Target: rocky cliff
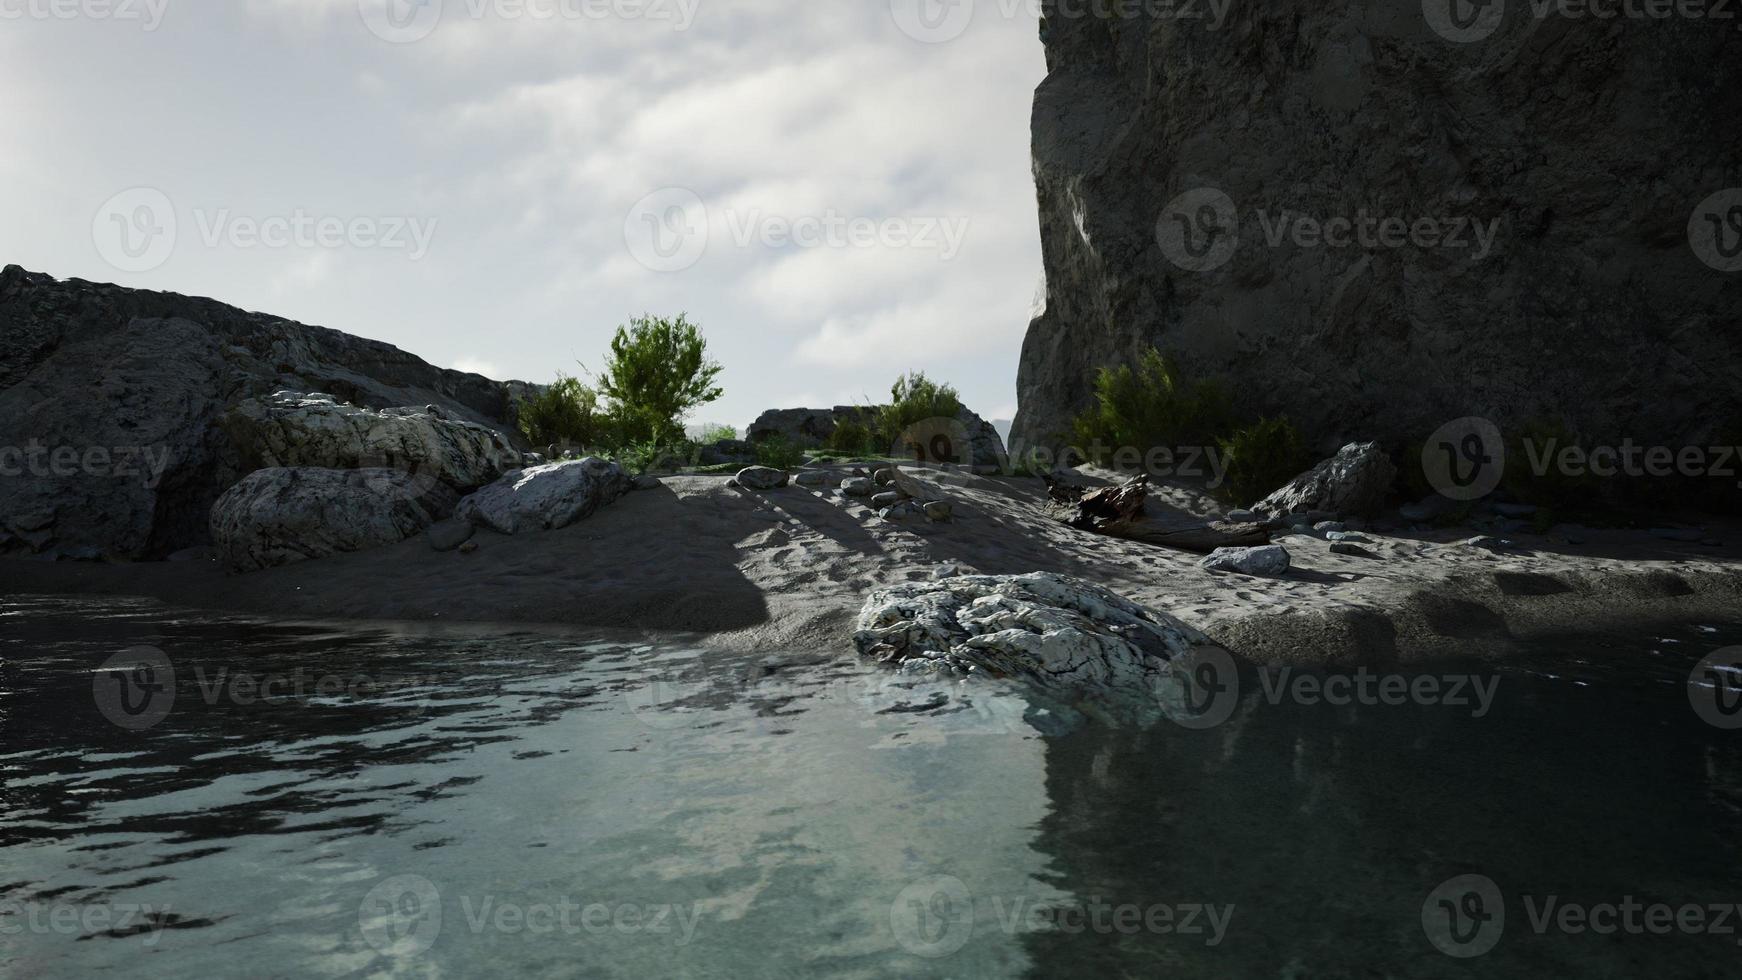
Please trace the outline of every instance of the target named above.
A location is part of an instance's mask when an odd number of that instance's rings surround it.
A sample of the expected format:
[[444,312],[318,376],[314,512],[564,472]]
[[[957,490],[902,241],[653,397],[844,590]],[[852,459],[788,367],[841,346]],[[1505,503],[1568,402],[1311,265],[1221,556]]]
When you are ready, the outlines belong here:
[[440,369],[390,345],[231,307],[211,300],[51,277],[8,266],[0,274],[0,554],[119,559],[153,557],[207,542],[210,505],[249,469],[224,423],[234,407],[278,390],[316,391],[371,408],[435,405],[448,417],[490,426],[514,438],[512,386],[475,375]]
[[1090,4],[1048,5],[1041,25],[1049,72],[1033,102],[1033,145],[1046,283],[1022,353],[1013,447],[1052,442],[1089,398],[1095,368],[1131,360],[1151,345],[1173,353],[1188,376],[1223,376],[1252,414],[1287,412],[1321,451],[1361,438],[1401,447],[1462,416],[1481,415],[1507,428],[1557,418],[1587,437],[1676,445],[1698,442],[1742,406],[1742,38],[1735,20],[1598,18],[1520,1],[1473,6],[1458,0],[1277,0],[1261,4],[1164,5],[1174,17],[1072,17]]

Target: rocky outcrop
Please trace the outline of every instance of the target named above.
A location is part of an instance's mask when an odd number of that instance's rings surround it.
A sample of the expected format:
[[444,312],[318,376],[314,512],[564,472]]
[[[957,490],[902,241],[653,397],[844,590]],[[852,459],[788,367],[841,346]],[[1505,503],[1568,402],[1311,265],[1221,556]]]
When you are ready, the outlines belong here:
[[345,470],[314,468],[270,468],[253,471],[222,495],[210,510],[211,536],[227,569],[245,572],[393,544],[419,533],[452,511],[456,494],[440,483],[421,482],[403,471],[383,468]]
[[1742,406],[1742,277],[1708,263],[1742,238],[1710,196],[1742,184],[1742,64],[1733,20],[1578,16],[1537,4],[1456,5],[1483,13],[1469,35],[1443,16],[1448,3],[1279,1],[1228,6],[1218,18],[1093,16],[1048,3],[1041,27],[1049,70],[1035,97],[1031,130],[1046,284],[1021,355],[1013,444],[1049,443],[1090,400],[1095,368],[1131,362],[1152,346],[1172,353],[1187,378],[1228,378],[1253,415],[1287,413],[1322,452],[1359,436],[1401,451],[1458,417],[1485,416],[1510,433],[1524,420],[1564,418],[1571,429],[1605,443],[1696,444]]
[[439,406],[369,409],[340,402],[330,395],[283,391],[244,402],[228,414],[224,424],[246,464],[258,467],[397,468],[423,479],[437,480],[461,491],[477,488],[522,465],[522,455],[501,432],[480,424],[447,419]]
[[[963,406],[954,417],[923,420],[913,425],[888,447],[877,447],[894,455],[945,463],[970,464],[979,472],[1001,472],[1007,470],[1009,463],[1004,443],[995,427]],[[747,439],[753,443],[779,438],[799,448],[812,449],[825,445],[839,425],[851,422],[875,429],[877,408],[860,406],[837,406],[831,409],[793,408],[766,411],[747,428]]]
[[1383,449],[1376,442],[1346,444],[1336,455],[1297,477],[1252,507],[1253,511],[1275,517],[1309,513],[1328,513],[1340,516],[1363,516],[1375,513],[1386,503],[1397,475],[1397,469]]
[[1066,703],[1089,701],[1122,717],[1158,718],[1175,684],[1169,663],[1214,646],[1206,637],[1170,616],[1133,603],[1101,587],[1049,572],[1014,576],[953,576],[934,581],[909,583],[873,592],[859,614],[854,642],[860,653],[914,671],[1017,679]]
[[0,554],[131,559],[157,557],[208,542],[211,505],[251,468],[221,422],[242,402],[281,390],[326,392],[361,408],[435,405],[449,419],[489,426],[513,440],[513,385],[438,368],[390,345],[243,310],[205,299],[51,277],[8,266],[0,274],[0,502],[0,514],[47,518],[43,526],[22,532],[0,520]]
[[634,483],[618,464],[594,456],[511,471],[493,483],[461,500],[455,515],[476,525],[505,534],[559,529],[584,518],[631,490]]

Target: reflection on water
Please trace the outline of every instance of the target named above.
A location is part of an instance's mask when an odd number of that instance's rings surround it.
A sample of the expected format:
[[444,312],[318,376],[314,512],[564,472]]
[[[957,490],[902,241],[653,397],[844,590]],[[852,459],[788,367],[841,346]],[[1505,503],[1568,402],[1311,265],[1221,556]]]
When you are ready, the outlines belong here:
[[[1199,976],[1730,975],[1742,916],[1694,934],[1601,934],[1533,921],[1543,901],[1715,907],[1742,901],[1735,832],[1742,807],[1742,735],[1700,721],[1684,686],[1693,663],[1742,631],[1692,627],[1667,637],[1580,640],[1502,668],[1446,667],[1499,683],[1486,711],[1441,702],[1323,704],[1246,675],[1230,720],[1206,731],[1110,726],[1067,719],[996,685],[954,686],[900,680],[843,652],[739,656],[629,636],[292,624],[176,614],[150,604],[5,598],[0,605],[0,974],[79,977],[101,971],[211,975],[844,976]],[[1470,874],[1492,882],[1498,895],[1462,926],[1498,939],[1478,960],[1446,955],[1423,930],[1437,885]],[[1472,909],[1460,884],[1446,908]]]

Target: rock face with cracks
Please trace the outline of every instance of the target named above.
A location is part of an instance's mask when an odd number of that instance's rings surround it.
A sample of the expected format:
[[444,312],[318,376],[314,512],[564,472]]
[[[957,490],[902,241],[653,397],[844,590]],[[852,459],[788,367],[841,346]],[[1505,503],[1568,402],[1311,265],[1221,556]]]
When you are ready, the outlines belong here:
[[595,510],[612,502],[632,488],[633,482],[617,463],[592,456],[513,471],[461,501],[455,515],[475,525],[506,534],[560,529],[592,514]]
[[1170,616],[1139,605],[1098,586],[1056,574],[1038,573],[1014,576],[957,576],[874,591],[859,613],[854,641],[860,652],[909,670],[1017,679],[1062,701],[1126,719],[1151,720],[1164,713],[1176,687],[1170,663],[1214,646],[1207,637]]
[[228,569],[243,572],[393,544],[420,532],[453,510],[457,495],[441,483],[421,483],[401,470],[379,468],[345,470],[316,468],[271,468],[254,471],[220,497],[211,510],[211,535]]

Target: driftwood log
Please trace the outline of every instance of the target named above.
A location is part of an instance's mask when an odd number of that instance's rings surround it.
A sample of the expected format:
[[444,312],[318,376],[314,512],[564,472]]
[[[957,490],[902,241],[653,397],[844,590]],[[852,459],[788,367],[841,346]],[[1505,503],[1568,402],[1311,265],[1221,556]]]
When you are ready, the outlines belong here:
[[1269,535],[1263,523],[1210,522],[1148,504],[1148,476],[1139,476],[1121,485],[1092,489],[1068,484],[1048,476],[1046,480],[1050,500],[1049,514],[1069,526],[1094,533],[1198,553],[1208,553],[1222,547],[1246,547],[1269,544]]

